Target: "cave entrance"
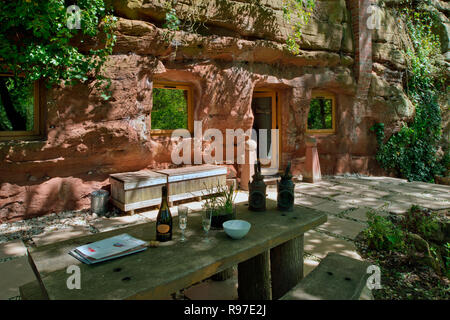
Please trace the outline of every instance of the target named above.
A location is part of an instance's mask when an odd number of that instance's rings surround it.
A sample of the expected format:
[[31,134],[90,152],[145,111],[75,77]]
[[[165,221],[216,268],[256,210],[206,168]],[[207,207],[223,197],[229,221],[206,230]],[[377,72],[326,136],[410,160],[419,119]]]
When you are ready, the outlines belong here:
[[251,107],[254,117],[253,128],[256,132],[256,137],[252,138],[257,141],[257,159],[261,161],[262,173],[265,176],[273,176],[278,174],[280,161],[280,142],[281,137],[278,129],[280,128],[280,110],[278,102],[278,92],[274,90],[255,89],[253,94]]

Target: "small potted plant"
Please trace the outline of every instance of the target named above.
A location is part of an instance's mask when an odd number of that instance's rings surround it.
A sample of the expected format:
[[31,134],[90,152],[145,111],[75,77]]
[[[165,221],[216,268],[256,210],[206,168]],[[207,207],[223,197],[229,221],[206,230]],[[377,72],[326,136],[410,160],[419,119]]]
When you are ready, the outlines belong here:
[[204,199],[206,200],[204,205],[205,209],[213,209],[213,214],[211,220],[211,228],[218,229],[223,229],[222,224],[224,222],[235,218],[235,206],[234,202],[236,195],[234,188],[234,184],[228,186],[224,186],[218,185],[216,188],[216,193],[209,197]]

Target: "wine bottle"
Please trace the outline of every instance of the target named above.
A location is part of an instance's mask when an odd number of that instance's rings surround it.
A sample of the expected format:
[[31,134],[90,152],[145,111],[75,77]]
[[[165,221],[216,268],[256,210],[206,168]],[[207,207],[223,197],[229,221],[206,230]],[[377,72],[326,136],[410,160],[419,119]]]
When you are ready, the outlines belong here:
[[160,208],[157,216],[156,225],[156,240],[162,242],[168,241],[172,240],[172,218],[168,204],[168,196],[167,187],[163,185],[162,190],[162,200]]

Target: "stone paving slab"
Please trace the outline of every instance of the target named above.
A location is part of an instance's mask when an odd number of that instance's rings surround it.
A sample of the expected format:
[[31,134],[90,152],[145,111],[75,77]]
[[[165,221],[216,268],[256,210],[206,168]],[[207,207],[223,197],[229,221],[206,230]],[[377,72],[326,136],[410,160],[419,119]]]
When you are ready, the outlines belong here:
[[305,252],[309,253],[319,258],[323,258],[330,252],[335,252],[339,254],[357,259],[362,260],[361,256],[356,252],[356,247],[352,242],[340,239],[326,235],[317,231],[312,230],[305,233],[304,238],[304,248]]
[[299,195],[297,192],[295,195],[295,199],[294,203],[297,205],[299,205],[311,208],[315,208],[319,204],[327,202],[328,200],[321,198],[313,197],[309,196]]
[[356,207],[355,205],[350,204],[342,202],[337,202],[328,200],[318,205],[313,206],[313,209],[325,212],[325,213],[330,214],[336,215],[339,214],[344,211]]
[[365,229],[367,225],[363,223],[353,221],[346,219],[339,218],[331,216],[328,216],[327,222],[319,226],[317,229],[333,233],[354,240],[359,233],[364,229]]
[[277,191],[275,190],[269,190],[265,193],[267,194],[267,198],[270,199],[274,200],[275,202],[277,199]]
[[388,212],[395,214],[404,214],[404,213],[408,212],[412,205],[412,203],[408,202],[404,202],[390,201],[388,206],[384,209]]
[[441,201],[432,199],[414,198],[413,200],[413,204],[416,204],[423,207],[436,210],[445,209],[450,208],[450,201]]
[[371,189],[372,187],[371,185],[366,182],[354,179],[332,179],[332,181],[336,183],[336,186],[340,186],[338,185],[345,186],[350,186],[357,187],[361,189]]
[[378,190],[374,189],[361,189],[360,191],[356,193],[357,195],[361,197],[374,198],[378,199],[384,197],[389,196],[390,194],[389,192],[385,191]]
[[450,200],[450,192],[445,193],[439,192],[441,193],[435,192],[433,190],[432,194],[434,198],[445,200]]
[[328,188],[318,188],[310,190],[309,189],[306,191],[302,190],[302,189],[296,192],[298,192],[311,196],[319,197],[328,199],[334,196],[340,195],[344,193],[341,192],[336,190],[332,190]]
[[31,268],[28,261],[28,257],[20,257],[16,259],[1,263],[0,264],[0,300],[6,300],[15,297],[19,296],[19,287],[29,282],[36,280],[34,273]]
[[12,241],[0,244],[0,260],[7,258],[23,256],[27,254],[27,249],[22,240],[15,240],[13,241]]
[[413,182],[409,182],[408,184],[409,186],[413,186],[415,188],[423,189],[427,191],[431,190],[432,191],[443,193],[450,193],[450,186],[443,185],[439,184],[435,184],[422,182],[415,181]]
[[312,270],[313,270],[319,265],[319,261],[311,259],[312,258],[304,258],[304,265],[303,274],[305,278]]
[[390,177],[380,176],[382,177],[369,176],[371,177],[359,177],[358,181],[359,180],[368,181],[386,183],[397,184],[401,184],[409,182],[406,179]]
[[313,184],[316,185],[317,185],[321,187],[332,187],[336,185],[336,183],[331,181],[325,180],[320,181]]
[[[429,199],[414,197],[406,195],[392,195],[385,198],[389,203],[388,211],[396,213],[403,213],[407,211],[412,205],[418,205],[426,208],[433,209],[437,210],[450,208],[450,201],[441,201],[433,199]],[[396,211],[392,211],[394,207]]]
[[359,206],[364,206],[369,207],[373,209],[378,210],[388,206],[389,202],[383,199],[379,199],[371,197],[362,197],[364,198],[359,198],[357,203],[358,203]]
[[[345,193],[357,193],[361,191],[361,186],[357,185],[337,185],[328,189],[338,191]],[[367,188],[366,190],[368,190]]]
[[75,226],[63,229],[55,231],[45,233],[37,235],[32,237],[33,242],[37,247],[45,245],[56,242],[62,241],[73,238],[85,236],[91,234],[88,228],[81,226]]
[[374,197],[360,197],[356,195],[340,195],[338,196],[332,198],[332,199],[339,202],[345,203],[349,205],[353,205],[353,207],[364,206],[369,207],[374,209],[378,209],[384,206],[388,203],[388,201],[379,199]]
[[[347,217],[355,219],[363,222],[367,222],[368,221],[367,214],[371,209],[371,208],[360,207],[355,210],[350,211],[346,213],[345,212],[345,217]],[[387,216],[389,214],[388,213],[381,211],[376,211],[377,215],[383,216]]]
[[321,187],[321,186],[317,184],[305,183],[301,182],[299,183],[295,183],[295,189],[296,191],[305,190],[309,190],[320,189]]

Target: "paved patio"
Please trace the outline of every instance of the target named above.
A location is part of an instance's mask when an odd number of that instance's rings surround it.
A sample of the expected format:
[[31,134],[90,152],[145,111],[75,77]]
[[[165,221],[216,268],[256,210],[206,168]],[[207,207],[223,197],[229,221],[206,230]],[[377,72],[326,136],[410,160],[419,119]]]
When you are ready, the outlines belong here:
[[[331,251],[355,258],[360,259],[354,244],[355,237],[366,227],[366,211],[375,210],[379,215],[400,214],[405,212],[414,204],[433,209],[450,209],[450,187],[446,186],[417,182],[410,182],[400,179],[385,177],[334,176],[325,178],[318,184],[296,183],[296,204],[312,208],[329,214],[327,223],[305,234],[305,275],[315,268],[321,260]],[[129,216],[108,218],[90,218],[83,222],[67,223],[65,229],[43,232],[24,239],[0,243],[0,274],[9,276],[0,277],[0,299],[18,299],[18,287],[36,278],[27,262],[26,246],[40,246],[57,241],[150,221],[156,219],[157,209]],[[235,276],[225,281],[219,282],[207,280],[186,289],[183,293],[177,294],[177,298],[198,299],[237,299],[237,281]],[[248,198],[248,192],[239,192],[236,202],[245,202]],[[268,197],[276,200],[276,188],[269,185]],[[201,209],[202,202],[192,202],[187,204],[192,210]],[[172,214],[178,214],[175,206]],[[25,221],[21,225],[29,223]]]

